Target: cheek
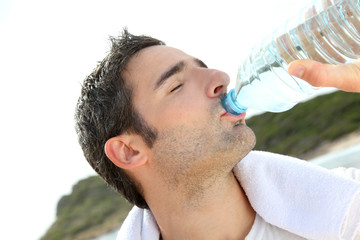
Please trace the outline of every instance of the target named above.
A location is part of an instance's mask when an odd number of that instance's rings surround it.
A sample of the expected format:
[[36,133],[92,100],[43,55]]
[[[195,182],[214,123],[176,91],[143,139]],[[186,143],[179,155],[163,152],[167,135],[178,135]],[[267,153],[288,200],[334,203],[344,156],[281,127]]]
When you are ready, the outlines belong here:
[[169,122],[186,123],[191,122],[202,119],[203,118],[209,114],[205,114],[206,110],[206,108],[204,104],[201,100],[187,97],[189,98],[179,98],[172,102],[172,104],[167,105],[163,107],[163,119],[167,119]]
[[177,92],[170,96],[162,97],[157,98],[156,96],[146,100],[142,99],[137,103],[141,112],[144,113],[144,118],[151,124],[155,127],[159,129],[183,124],[191,124],[195,121],[207,120],[204,118],[208,117],[208,109],[209,107],[205,104],[209,104],[206,100],[197,89],[193,86],[187,86],[187,87],[178,92]]

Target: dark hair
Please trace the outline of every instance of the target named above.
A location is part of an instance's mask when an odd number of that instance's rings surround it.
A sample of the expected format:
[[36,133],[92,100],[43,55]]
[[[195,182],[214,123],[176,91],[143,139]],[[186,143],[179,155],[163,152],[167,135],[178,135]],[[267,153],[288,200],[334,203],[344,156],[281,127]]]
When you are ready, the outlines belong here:
[[156,132],[150,128],[135,109],[132,102],[132,87],[125,83],[122,73],[130,59],[138,52],[147,47],[158,45],[165,45],[162,41],[146,36],[137,36],[130,34],[125,28],[121,37],[116,38],[111,36],[110,40],[112,44],[111,49],[107,56],[102,60],[92,73],[84,80],[82,87],[81,94],[78,100],[75,116],[76,126],[76,132],[85,157],[94,170],[112,187],[126,198],[131,203],[136,205],[141,208],[149,208],[142,195],[141,187],[122,169],[113,164],[107,157],[104,151],[105,144],[108,139],[126,132],[139,134],[150,148],[156,139]]

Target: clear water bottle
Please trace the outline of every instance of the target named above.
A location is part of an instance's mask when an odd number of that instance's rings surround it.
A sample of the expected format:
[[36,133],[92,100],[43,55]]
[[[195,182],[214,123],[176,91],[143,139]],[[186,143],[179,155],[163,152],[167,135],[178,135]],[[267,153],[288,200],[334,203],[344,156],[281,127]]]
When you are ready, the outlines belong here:
[[314,93],[314,87],[302,80],[288,74],[287,69],[290,62],[299,59],[312,59],[324,63],[341,64],[350,62],[360,57],[360,0],[316,0],[297,14],[269,36],[253,47],[252,51],[239,68],[236,85],[222,100],[222,104],[227,111],[235,115],[245,112],[249,108],[272,112],[282,112],[288,110],[307,97]]

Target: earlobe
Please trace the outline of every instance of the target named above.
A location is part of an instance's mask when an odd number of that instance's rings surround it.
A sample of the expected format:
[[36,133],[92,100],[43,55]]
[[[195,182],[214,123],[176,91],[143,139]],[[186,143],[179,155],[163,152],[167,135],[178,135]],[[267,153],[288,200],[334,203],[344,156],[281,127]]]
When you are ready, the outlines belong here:
[[121,168],[125,169],[129,169],[140,166],[146,163],[147,159],[146,155],[145,155],[143,150],[135,145],[128,136],[117,136],[109,139],[105,144],[105,152],[108,158],[116,165]]

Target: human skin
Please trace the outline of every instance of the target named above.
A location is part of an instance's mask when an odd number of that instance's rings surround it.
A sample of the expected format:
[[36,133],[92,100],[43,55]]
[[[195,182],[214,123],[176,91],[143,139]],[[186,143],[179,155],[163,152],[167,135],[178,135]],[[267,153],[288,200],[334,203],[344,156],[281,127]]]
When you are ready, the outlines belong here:
[[[229,76],[221,71],[207,68],[201,61],[177,49],[165,46],[154,46],[143,49],[129,61],[123,74],[126,81],[133,89],[133,102],[136,109],[149,126],[157,131],[157,138],[152,148],[148,147],[138,135],[130,133],[122,134],[109,140],[105,148],[107,155],[116,165],[125,169],[141,186],[145,198],[159,226],[163,239],[241,239],[245,237],[250,230],[255,217],[255,213],[232,172],[233,167],[254,148],[255,138],[253,131],[247,127],[244,120],[245,114],[234,116],[225,112],[221,105],[221,99],[226,93],[226,89],[229,83]],[[157,84],[161,78],[165,79],[162,84]]]
[[311,60],[297,60],[291,63],[288,68],[288,72],[292,75],[296,76],[308,82],[312,85],[318,87],[334,87],[344,91],[353,92],[360,92],[360,58],[351,63],[339,65],[324,64]]
[[[127,83],[133,90],[133,103],[135,108],[150,127],[156,130],[158,137],[152,148],[148,147],[140,136],[132,133],[125,133],[108,140],[105,149],[108,157],[118,166],[126,170],[141,186],[142,192],[158,224],[163,239],[243,239],[251,229],[255,215],[242,189],[232,173],[232,168],[253,148],[255,141],[254,133],[245,125],[244,114],[237,117],[226,113],[221,107],[220,98],[225,95],[229,80],[228,75],[220,71],[206,68],[204,64],[179,50],[163,46],[156,46],[143,49],[130,60],[123,75]],[[337,66],[325,65],[309,60],[303,60],[290,64],[289,73],[300,77],[316,86],[329,86],[348,91],[359,91],[360,86],[358,65],[345,65]],[[157,84],[160,79],[165,79],[162,84]]]

